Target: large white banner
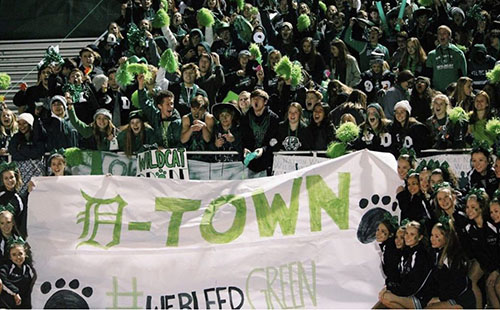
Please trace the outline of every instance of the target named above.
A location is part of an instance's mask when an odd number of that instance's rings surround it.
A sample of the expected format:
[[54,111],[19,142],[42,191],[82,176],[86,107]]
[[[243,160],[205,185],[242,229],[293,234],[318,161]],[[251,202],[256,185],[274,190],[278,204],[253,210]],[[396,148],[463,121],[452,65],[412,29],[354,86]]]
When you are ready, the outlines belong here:
[[383,282],[377,244],[373,240],[377,220],[387,212],[393,213],[395,189],[400,184],[396,171],[396,162],[392,155],[370,152],[365,150],[283,175],[265,178],[234,181],[195,181],[103,176],[44,177],[35,179],[36,186],[29,199],[29,232],[38,278],[33,291],[33,307],[38,308],[171,308],[319,308],[367,308],[375,303]]

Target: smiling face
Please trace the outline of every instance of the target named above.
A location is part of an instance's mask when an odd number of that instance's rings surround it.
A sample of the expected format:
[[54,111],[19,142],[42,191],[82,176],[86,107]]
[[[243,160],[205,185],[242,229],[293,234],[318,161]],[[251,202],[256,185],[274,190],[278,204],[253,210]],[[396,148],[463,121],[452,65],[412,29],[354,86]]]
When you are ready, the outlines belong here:
[[488,106],[488,102],[486,97],[482,95],[477,95],[475,98],[474,102],[474,106],[477,111],[484,111],[486,110]]
[[106,129],[109,124],[109,118],[104,115],[100,114],[96,116],[95,122],[97,126],[100,130],[102,130]]
[[1,232],[4,237],[10,237],[12,234],[12,230],[14,226],[13,214],[8,211],[2,211],[0,214],[0,228]]
[[69,78],[69,82],[72,84],[74,84],[78,85],[82,84],[83,80],[83,76],[81,72],[79,71],[72,71]]
[[407,112],[404,108],[398,107],[394,112],[395,119],[402,125],[404,125],[406,121],[407,116]]
[[238,103],[238,105],[241,110],[241,111],[245,112],[248,111],[248,110],[250,106],[250,93],[246,92],[239,94]]
[[419,233],[418,229],[415,227],[411,226],[407,226],[405,233],[404,239],[405,241],[405,245],[409,247],[413,247],[417,245],[419,245],[418,244],[422,238],[422,237]]
[[20,245],[14,245],[10,250],[10,258],[13,263],[18,267],[21,268],[26,259],[26,255],[24,247]]
[[476,172],[481,174],[485,173],[488,166],[488,160],[486,156],[481,152],[477,152],[472,154],[472,160],[471,158],[472,165]]
[[183,71],[182,76],[183,80],[185,84],[189,84],[189,85],[193,84],[196,78],[196,71],[193,69],[187,69]]
[[300,113],[299,109],[293,106],[290,106],[288,110],[288,120],[291,125],[293,124],[294,125],[299,123],[300,119]]
[[313,112],[313,119],[315,124],[319,126],[324,119],[325,117],[325,111],[321,104],[318,104],[314,107]]
[[141,131],[143,128],[143,122],[141,119],[137,118],[134,118],[130,120],[129,124],[132,131],[134,135],[138,135]]
[[416,54],[417,50],[416,44],[414,42],[410,41],[408,41],[406,45],[407,47],[407,51],[409,55],[414,56]]
[[27,121],[20,119],[18,122],[19,131],[23,134],[26,134],[30,132],[31,128],[31,127]]
[[406,178],[407,174],[411,167],[409,162],[407,160],[403,159],[398,159],[398,163],[397,168],[398,174],[401,180],[403,180]]
[[2,179],[5,189],[9,191],[14,191],[17,183],[15,172],[11,170],[7,170],[2,173]]
[[14,119],[13,112],[10,110],[3,110],[1,116],[1,122],[2,126],[6,127],[10,127],[11,126]]
[[491,218],[494,222],[496,224],[500,223],[500,203],[496,202],[492,202],[490,205],[489,212],[490,210],[490,216]]
[[63,103],[59,101],[54,101],[51,106],[51,110],[55,115],[59,117],[64,118],[65,114],[65,109]]
[[437,193],[437,194],[436,198],[439,206],[443,211],[447,212],[447,211],[451,213],[454,207],[454,201],[452,197],[451,192],[448,190],[442,190]]
[[377,242],[381,243],[385,241],[389,238],[390,233],[388,228],[382,223],[380,223],[377,228],[375,236]]
[[165,97],[164,99],[163,97],[161,104],[158,104],[157,106],[161,113],[162,119],[165,119],[171,117],[174,110],[174,102],[172,97]]
[[52,172],[53,172],[55,176],[64,176],[64,172],[66,165],[65,161],[61,158],[53,158],[50,163],[50,168]]
[[408,178],[407,183],[408,190],[412,196],[415,195],[420,192],[420,187],[418,178],[415,176],[413,176]]
[[466,207],[466,214],[469,220],[475,220],[481,218],[482,218],[482,211],[479,203],[475,197],[472,197],[467,200]]
[[432,230],[430,240],[432,248],[436,249],[440,249],[444,247],[446,243],[446,238],[442,230],[438,228],[435,225]]

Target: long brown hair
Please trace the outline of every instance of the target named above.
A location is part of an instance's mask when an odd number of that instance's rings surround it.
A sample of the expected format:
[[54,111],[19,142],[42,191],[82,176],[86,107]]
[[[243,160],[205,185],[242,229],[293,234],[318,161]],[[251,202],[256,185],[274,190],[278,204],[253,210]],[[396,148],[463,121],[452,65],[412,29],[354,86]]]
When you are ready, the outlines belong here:
[[[425,51],[421,45],[419,39],[415,37],[412,37],[408,39],[406,44],[412,43],[416,45],[415,46],[417,57],[417,64],[424,66],[425,66],[426,60],[427,60],[427,56]],[[408,52],[408,48],[406,48],[402,58],[400,66],[400,70],[408,69],[409,63],[410,55]]]
[[101,131],[97,125],[95,119],[90,125],[93,130],[93,136],[95,140],[97,148],[100,149],[101,145],[101,135],[105,135],[106,139],[109,135],[117,136],[117,130],[112,122],[108,117],[108,126],[103,130],[105,131]]

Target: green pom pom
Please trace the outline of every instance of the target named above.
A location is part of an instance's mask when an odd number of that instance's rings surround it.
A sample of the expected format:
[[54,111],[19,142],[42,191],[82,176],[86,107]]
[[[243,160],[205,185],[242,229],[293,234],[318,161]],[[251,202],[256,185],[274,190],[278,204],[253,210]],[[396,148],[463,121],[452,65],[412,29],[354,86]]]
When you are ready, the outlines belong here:
[[355,124],[351,122],[346,122],[339,127],[336,132],[336,136],[340,141],[344,143],[348,143],[353,141],[357,138],[358,138],[360,131],[359,127]]
[[347,148],[345,144],[340,142],[333,142],[328,145],[326,153],[327,157],[332,158],[336,158],[341,156],[345,154],[347,150]]
[[152,73],[149,70],[147,65],[145,64],[139,63],[135,63],[133,64],[129,64],[127,68],[127,71],[132,75],[144,74],[145,79],[146,83],[150,81],[152,77]]
[[302,14],[298,17],[297,24],[297,30],[300,32],[302,32],[308,29],[311,24],[311,21],[308,15],[306,14]]
[[458,122],[466,122],[469,120],[469,116],[465,110],[463,108],[459,107],[454,107],[449,113],[449,117],[450,121],[454,124]]
[[496,118],[493,118],[487,122],[485,128],[487,133],[488,133],[493,136],[498,137],[496,136],[500,135],[500,119]]
[[491,83],[495,84],[500,83],[500,65],[496,65],[492,70],[486,73],[486,76]]
[[319,6],[321,10],[325,13],[326,13],[327,9],[327,8],[326,4],[322,1],[319,1]]
[[8,74],[4,73],[0,73],[0,88],[1,90],[5,90],[9,88],[11,82],[11,78]]
[[169,5],[168,4],[168,0],[161,0],[161,2],[163,6],[164,9],[167,10],[168,10]]
[[76,147],[72,147],[74,148],[69,148],[64,151],[64,156],[68,165],[73,167],[76,166],[83,164],[83,154],[82,150]]
[[152,26],[155,28],[161,28],[165,26],[170,26],[170,18],[168,14],[165,10],[166,9],[159,9],[156,13],[156,14],[152,22]]
[[176,57],[175,56],[173,51],[170,48],[164,51],[162,55],[159,64],[161,67],[165,68],[168,73],[173,73],[177,71],[179,65]]
[[274,70],[278,76],[284,77],[286,80],[290,79],[291,75],[292,63],[288,57],[289,56],[283,56],[280,60],[276,65],[274,69]]
[[215,20],[213,14],[209,9],[205,8],[201,8],[198,12],[197,15],[197,19],[200,25],[204,27],[208,27],[212,26],[215,22]]
[[292,66],[291,71],[291,84],[292,86],[296,86],[303,82],[302,67],[302,66],[299,61],[295,61]]
[[139,103],[138,92],[137,90],[132,93],[131,98],[132,105],[138,109],[140,109]]
[[249,50],[252,56],[254,56],[256,60],[259,64],[262,64],[262,55],[259,48],[257,44],[253,43],[251,43],[249,47]]
[[418,0],[418,3],[422,6],[429,7],[433,5],[434,3],[434,1],[432,0]]
[[124,62],[118,69],[116,75],[116,80],[119,85],[123,87],[125,87],[131,84],[132,84],[134,78],[132,74],[128,71],[128,66],[129,66],[128,62]]

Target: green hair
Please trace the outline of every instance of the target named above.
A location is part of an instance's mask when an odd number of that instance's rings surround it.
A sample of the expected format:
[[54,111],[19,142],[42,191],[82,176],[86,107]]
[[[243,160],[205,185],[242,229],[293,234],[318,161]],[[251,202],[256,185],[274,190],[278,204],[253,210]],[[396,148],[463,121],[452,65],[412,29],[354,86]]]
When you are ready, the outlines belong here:
[[454,124],[458,122],[468,122],[469,118],[469,116],[468,114],[463,108],[459,107],[455,107],[450,111],[448,115],[451,122]]
[[11,81],[11,77],[6,73],[0,73],[0,88],[1,90],[5,90],[9,88]]
[[165,68],[165,70],[169,73],[173,73],[177,71],[179,65],[177,60],[172,49],[168,48],[168,49],[164,51],[162,55],[159,63],[160,67]]
[[492,118],[494,119],[491,119],[486,123],[485,128],[486,132],[496,137],[499,135],[500,135],[500,119],[496,118]]
[[262,55],[259,48],[257,44],[253,43],[251,43],[249,47],[249,50],[252,56],[254,56],[256,60],[259,64],[262,64]]
[[117,82],[120,86],[125,87],[131,84],[132,84],[134,78],[132,74],[128,71],[128,65],[129,67],[128,60],[121,65],[120,66],[117,71],[115,77]]
[[197,15],[197,19],[200,25],[204,27],[211,27],[215,22],[215,20],[213,14],[209,9],[205,8],[201,8],[198,12]]
[[429,7],[433,5],[434,3],[434,1],[432,0],[418,0],[418,3],[422,6]]
[[274,68],[274,70],[278,76],[284,77],[287,81],[289,78],[290,80],[292,67],[293,65],[288,56],[283,56]]
[[311,21],[308,15],[306,14],[302,14],[298,17],[297,22],[297,30],[300,32],[302,32],[308,29],[311,24]]
[[152,22],[152,26],[155,28],[161,28],[165,26],[170,26],[170,17],[166,11],[165,9],[159,9],[156,13]]
[[73,148],[69,148],[64,151],[64,156],[66,160],[68,166],[77,166],[83,164],[83,151],[80,149],[76,147],[71,147]]
[[494,84],[496,84],[500,82],[500,65],[496,65],[492,70],[486,73],[486,76],[489,81]]

